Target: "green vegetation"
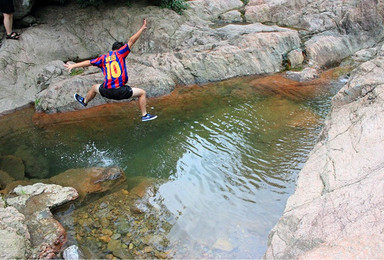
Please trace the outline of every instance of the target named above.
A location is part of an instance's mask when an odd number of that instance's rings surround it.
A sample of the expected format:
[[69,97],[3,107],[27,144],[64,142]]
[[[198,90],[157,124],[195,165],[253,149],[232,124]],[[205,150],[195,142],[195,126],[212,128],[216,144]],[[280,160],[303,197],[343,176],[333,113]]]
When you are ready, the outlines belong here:
[[[70,76],[74,76],[82,74],[84,71],[84,69],[74,69],[70,72]],[[99,0],[95,0],[97,1]]]
[[188,6],[185,0],[159,0],[155,2],[160,2],[159,5],[160,6],[164,8],[168,8],[173,10],[179,14],[182,14],[184,10],[186,10]]
[[35,99],[35,107],[37,107],[39,105],[40,101],[40,99]]

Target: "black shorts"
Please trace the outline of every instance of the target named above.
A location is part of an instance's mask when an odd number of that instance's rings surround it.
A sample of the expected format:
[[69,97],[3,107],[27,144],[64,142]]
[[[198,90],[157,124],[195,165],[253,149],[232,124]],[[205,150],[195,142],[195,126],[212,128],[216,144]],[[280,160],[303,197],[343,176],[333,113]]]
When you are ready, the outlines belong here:
[[14,7],[13,0],[0,0],[0,12],[8,14],[13,14],[15,11]]
[[124,99],[128,99],[132,97],[133,92],[131,87],[127,85],[122,86],[118,88],[110,88],[112,89],[104,88],[102,83],[99,87],[99,91],[101,95],[101,96],[105,97],[109,99],[120,100]]

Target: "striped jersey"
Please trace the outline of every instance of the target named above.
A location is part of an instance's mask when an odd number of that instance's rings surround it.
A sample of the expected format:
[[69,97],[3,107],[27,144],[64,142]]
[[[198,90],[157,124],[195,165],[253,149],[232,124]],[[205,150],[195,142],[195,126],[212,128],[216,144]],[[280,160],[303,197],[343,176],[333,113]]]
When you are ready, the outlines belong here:
[[99,56],[99,57],[91,60],[90,63],[95,66],[98,66],[102,71],[105,77],[103,84],[104,88],[117,88],[125,85],[128,81],[128,76],[125,63],[125,60],[130,51],[128,44],[126,44],[119,49],[114,51],[110,51],[108,54]]

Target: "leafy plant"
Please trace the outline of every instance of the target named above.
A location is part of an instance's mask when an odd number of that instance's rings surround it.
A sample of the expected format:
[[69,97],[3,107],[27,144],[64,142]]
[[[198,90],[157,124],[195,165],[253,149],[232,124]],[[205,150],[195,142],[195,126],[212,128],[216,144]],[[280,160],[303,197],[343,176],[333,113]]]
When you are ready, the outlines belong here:
[[185,0],[160,0],[160,6],[164,8],[168,8],[173,10],[179,14],[182,14],[184,10],[186,10],[188,6]]
[[84,71],[84,69],[74,69],[70,72],[70,76],[74,76],[82,74]]
[[35,107],[37,107],[39,105],[40,101],[40,99],[35,99]]

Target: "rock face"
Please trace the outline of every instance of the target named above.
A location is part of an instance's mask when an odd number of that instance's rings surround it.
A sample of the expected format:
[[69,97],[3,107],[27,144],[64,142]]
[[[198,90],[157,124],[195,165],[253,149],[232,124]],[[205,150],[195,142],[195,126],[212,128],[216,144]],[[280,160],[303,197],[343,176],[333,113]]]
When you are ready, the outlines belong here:
[[312,258],[324,258],[336,256],[342,258],[363,258],[376,259],[384,257],[384,237],[382,233],[384,229],[384,197],[382,196],[384,188],[384,155],[383,151],[384,133],[384,115],[383,111],[384,97],[384,82],[383,77],[384,57],[380,56],[375,59],[364,63],[353,72],[349,81],[332,100],[332,110],[326,121],[320,140],[310,155],[308,160],[300,173],[296,191],[288,200],[284,214],[270,234],[268,250],[265,255],[265,259]]
[[[78,194],[75,189],[68,187],[63,187],[56,185],[48,185],[40,183],[32,185],[16,187],[13,191],[14,196],[6,199],[8,207],[4,208],[9,212],[11,210],[15,211],[20,220],[25,224],[28,229],[24,228],[21,234],[14,232],[20,236],[27,236],[24,240],[19,238],[20,240],[17,245],[17,248],[9,248],[10,252],[18,255],[13,258],[19,258],[24,259],[30,257],[34,259],[39,258],[44,258],[49,259],[55,257],[57,253],[61,250],[66,241],[66,232],[60,223],[54,219],[50,210],[54,208],[62,205],[77,198]],[[0,245],[3,245],[3,239],[7,240],[9,238],[2,236]],[[31,245],[31,253],[29,253],[29,242]],[[0,211],[0,216],[4,215]],[[30,234],[30,243],[29,239]]]
[[[0,53],[0,89],[7,89],[0,92],[0,113],[8,111],[34,102],[37,110],[50,113],[74,110],[79,108],[72,97],[74,91],[84,94],[88,91],[91,85],[102,82],[101,72],[97,69],[87,70],[80,75],[71,76],[63,69],[63,62],[70,60],[82,60],[92,58],[109,51],[114,40],[126,41],[140,26],[144,17],[148,19],[148,28],[133,48],[128,60],[129,85],[144,88],[150,97],[168,94],[177,85],[186,85],[222,80],[238,76],[255,75],[278,72],[284,69],[287,55],[295,49],[297,54],[305,53],[306,63],[317,69],[334,65],[361,49],[371,47],[383,37],[383,27],[382,22],[383,6],[373,0],[348,0],[324,1],[320,4],[315,0],[297,1],[252,0],[245,6],[241,0],[220,1],[216,0],[196,0],[189,2],[190,8],[181,16],[170,10],[154,7],[132,6],[132,7],[108,5],[98,10],[91,8],[81,11],[74,5],[42,8],[38,9],[36,14],[41,24],[24,30],[22,39],[17,42],[4,41]],[[293,53],[288,57],[290,64],[302,63],[304,58]],[[269,22],[284,26],[301,28],[297,30],[259,24],[259,22]],[[109,102],[99,96],[89,107]],[[246,25],[236,24],[243,18],[240,14],[245,10]],[[218,29],[214,22],[223,27]]]

